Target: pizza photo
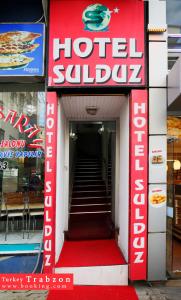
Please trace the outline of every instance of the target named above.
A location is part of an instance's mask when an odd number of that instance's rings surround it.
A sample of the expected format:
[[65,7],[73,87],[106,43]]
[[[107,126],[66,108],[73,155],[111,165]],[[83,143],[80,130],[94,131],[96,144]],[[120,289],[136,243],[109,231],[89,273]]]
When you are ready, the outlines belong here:
[[30,52],[34,51],[39,45],[40,44],[33,44],[34,40],[42,35],[40,34],[31,32],[23,31],[14,31],[10,32],[2,33],[0,35],[0,54],[14,54]]
[[6,44],[0,43],[0,54],[15,54],[31,52],[35,50],[39,45],[40,44],[30,44],[24,43],[26,44],[20,43],[12,43]]
[[37,33],[30,32],[24,31],[12,31],[8,32],[2,33],[0,35],[0,44],[3,43],[15,43],[19,42],[22,43],[31,42],[33,41],[37,38],[41,36],[41,34]]
[[10,69],[21,68],[25,66],[35,59],[34,58],[23,55],[25,53],[29,53],[35,50],[39,47],[39,43],[34,43],[35,39],[39,38],[42,34],[26,31],[10,31],[6,32],[0,33],[0,70],[6,70]]
[[7,69],[11,69],[23,67],[30,63],[35,58],[26,57],[28,56],[17,54],[13,54],[15,55],[0,55],[0,70]]

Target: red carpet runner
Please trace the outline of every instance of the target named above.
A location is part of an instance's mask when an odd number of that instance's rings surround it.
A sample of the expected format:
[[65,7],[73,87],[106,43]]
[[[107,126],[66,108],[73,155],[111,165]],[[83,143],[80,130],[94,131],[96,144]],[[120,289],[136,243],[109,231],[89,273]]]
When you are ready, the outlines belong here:
[[65,241],[63,247],[59,260],[57,263],[56,268],[61,267],[73,267],[94,266],[98,266],[119,265],[126,264],[123,256],[115,240],[92,240],[88,241]]
[[122,286],[124,287],[118,286],[75,286],[73,290],[71,291],[51,291],[49,292],[47,300],[100,300],[138,300],[138,298],[135,291],[133,287],[127,286],[129,287]]

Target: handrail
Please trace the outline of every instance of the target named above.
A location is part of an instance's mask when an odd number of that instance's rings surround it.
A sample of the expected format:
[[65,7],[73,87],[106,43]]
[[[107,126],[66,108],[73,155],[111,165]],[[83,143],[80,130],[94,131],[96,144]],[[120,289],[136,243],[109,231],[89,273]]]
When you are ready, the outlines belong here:
[[[102,161],[104,165],[105,169],[105,178],[106,192],[107,196],[109,193],[108,178],[108,163],[107,163],[105,158],[103,158]],[[103,169],[104,171],[104,168]]]

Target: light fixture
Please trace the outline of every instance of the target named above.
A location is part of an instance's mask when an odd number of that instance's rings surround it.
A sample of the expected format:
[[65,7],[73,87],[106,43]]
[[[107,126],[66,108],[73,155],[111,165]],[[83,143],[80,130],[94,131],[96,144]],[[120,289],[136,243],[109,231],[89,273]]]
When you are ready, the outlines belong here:
[[86,109],[87,114],[92,115],[96,115],[98,110],[99,109],[95,106],[87,106]]
[[102,123],[102,126],[98,129],[98,133],[101,134],[104,132],[104,125]]
[[173,167],[174,170],[180,170],[181,166],[181,164],[179,160],[174,160]]
[[74,141],[76,141],[78,137],[77,136],[75,132],[74,133],[71,125],[71,129],[69,134],[70,138]]
[[70,132],[70,138],[74,141],[76,141],[78,137],[77,137],[76,133],[72,132]]

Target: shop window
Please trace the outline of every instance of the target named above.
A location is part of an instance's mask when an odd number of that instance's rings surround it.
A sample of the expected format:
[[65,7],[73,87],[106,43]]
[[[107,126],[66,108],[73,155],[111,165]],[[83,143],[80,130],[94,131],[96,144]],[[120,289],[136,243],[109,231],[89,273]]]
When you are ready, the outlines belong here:
[[173,277],[181,276],[181,118],[174,116],[168,116],[168,132],[167,155],[167,270],[169,274]]
[[166,2],[167,14],[167,18],[168,30],[169,34],[181,34],[181,2],[177,0],[167,0]]
[[[44,159],[45,137],[45,93],[41,92],[4,92],[0,94],[1,103],[0,108],[1,119],[0,117],[0,196],[0,244],[13,239],[15,244],[26,243],[30,243],[33,237],[36,242],[40,242],[40,232],[42,232],[43,226],[44,190]],[[16,218],[11,217],[13,211],[19,212]]]

